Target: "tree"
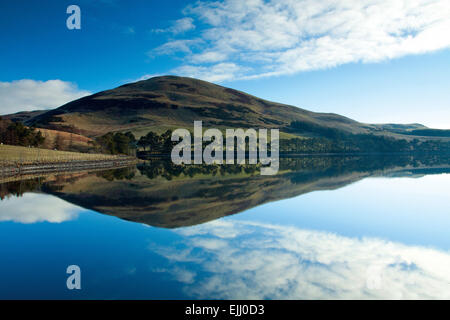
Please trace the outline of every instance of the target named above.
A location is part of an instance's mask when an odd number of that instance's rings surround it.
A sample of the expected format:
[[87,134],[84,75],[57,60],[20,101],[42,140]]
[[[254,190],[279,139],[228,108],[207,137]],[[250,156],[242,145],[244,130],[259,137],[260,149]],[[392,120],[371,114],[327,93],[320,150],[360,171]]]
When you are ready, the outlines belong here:
[[144,150],[145,152],[145,150],[148,145],[148,141],[146,136],[142,136],[137,143],[137,146],[143,148]]
[[10,122],[4,120],[0,120],[0,136],[1,142],[6,144],[13,145],[28,146],[32,146],[36,147],[42,144],[45,139],[39,130],[37,133],[35,128],[30,128],[25,126],[20,122]]
[[63,149],[63,145],[64,141],[62,135],[59,133],[58,132],[55,138],[54,143],[54,144],[53,148],[57,150],[61,150]]
[[174,145],[174,141],[173,143],[171,139],[172,135],[172,131],[171,130],[167,130],[166,132],[162,134],[161,138],[162,142],[162,151],[165,153],[170,153]]
[[146,137],[151,151],[153,150],[158,152],[161,146],[161,137],[157,134],[153,132],[149,132]]
[[125,154],[130,155],[135,148],[136,140],[134,136],[131,132],[123,133],[114,133],[116,134],[110,132],[96,139],[96,142],[100,145],[102,152],[106,152],[112,154]]
[[162,142],[161,136],[151,131],[144,136],[142,136],[138,142],[138,145],[144,149],[145,152],[146,147],[149,147],[150,151],[154,152],[156,151],[160,151],[161,149],[161,140]]

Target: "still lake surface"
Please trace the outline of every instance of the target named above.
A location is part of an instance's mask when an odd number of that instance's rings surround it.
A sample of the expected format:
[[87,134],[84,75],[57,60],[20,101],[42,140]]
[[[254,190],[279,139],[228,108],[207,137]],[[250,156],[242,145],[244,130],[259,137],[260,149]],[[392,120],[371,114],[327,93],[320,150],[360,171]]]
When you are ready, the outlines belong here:
[[[0,298],[79,299],[419,299],[450,299],[450,157],[387,157],[310,157],[281,160],[280,173],[275,176],[261,176],[253,167],[175,167],[164,160],[154,160],[136,167],[113,170],[3,179],[0,189]],[[68,290],[66,267],[77,264],[81,269],[81,290]]]

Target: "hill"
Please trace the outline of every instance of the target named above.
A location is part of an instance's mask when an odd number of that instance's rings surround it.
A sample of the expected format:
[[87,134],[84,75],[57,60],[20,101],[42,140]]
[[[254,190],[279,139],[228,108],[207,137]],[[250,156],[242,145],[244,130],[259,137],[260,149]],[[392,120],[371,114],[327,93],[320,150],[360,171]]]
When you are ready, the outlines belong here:
[[39,128],[39,130],[45,139],[41,147],[47,149],[53,149],[73,151],[84,152],[95,152],[96,150],[94,146],[94,140],[90,138],[77,134],[68,132],[55,130]]
[[[8,117],[7,116],[0,119],[0,142],[6,144],[12,144],[16,145],[29,146],[31,145],[45,149],[54,149],[66,151],[71,151],[87,153],[92,153],[97,151],[94,140],[84,136],[73,133],[63,131],[40,128],[32,128],[21,125],[23,118]],[[14,133],[16,136],[15,140],[11,135],[13,133],[6,133],[11,125],[18,125],[18,126]],[[44,139],[37,141],[33,141],[33,137],[38,134]],[[26,133],[28,137],[23,135]],[[33,144],[38,142],[38,145]]]
[[19,112],[12,114],[0,116],[5,120],[7,120],[15,122],[25,122],[31,119],[48,111],[49,110],[37,110],[35,111],[27,111]]
[[[75,133],[91,138],[99,137],[109,132],[121,132],[130,131],[138,138],[152,131],[160,134],[168,129],[183,128],[191,129],[195,120],[202,120],[204,127],[227,128],[280,128],[283,151],[291,152],[366,152],[374,150],[378,152],[402,152],[414,150],[427,151],[450,150],[450,135],[446,132],[442,132],[430,134],[427,127],[419,124],[400,125],[394,124],[364,124],[337,114],[329,113],[317,113],[296,107],[268,101],[239,91],[192,78],[169,76],[163,76],[124,85],[70,102],[56,109],[42,113],[38,112],[25,120],[25,124],[42,128]],[[443,140],[446,146],[440,145]]]
[[83,134],[90,137],[94,137],[113,131],[131,130],[139,136],[150,129],[160,132],[167,128],[176,128],[180,127],[191,128],[194,120],[203,120],[205,126],[223,127],[288,128],[293,120],[328,128],[333,128],[353,133],[368,133],[389,130],[389,127],[364,124],[336,114],[328,113],[316,113],[296,107],[267,101],[236,90],[224,87],[196,79],[172,76],[163,76],[128,84],[73,101],[58,108],[29,118],[26,123],[49,128]]

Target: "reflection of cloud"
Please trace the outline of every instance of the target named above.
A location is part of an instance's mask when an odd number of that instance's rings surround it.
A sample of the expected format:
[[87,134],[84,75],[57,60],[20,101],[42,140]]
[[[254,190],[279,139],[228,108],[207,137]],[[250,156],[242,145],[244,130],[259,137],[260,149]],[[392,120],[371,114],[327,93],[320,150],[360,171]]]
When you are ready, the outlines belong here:
[[209,228],[205,229],[197,227],[192,228],[192,227],[181,229],[182,234],[186,236],[193,236],[198,235],[209,234],[214,236],[218,238],[233,238],[239,235],[243,236],[242,235],[246,232],[250,232],[250,230],[244,230],[244,228],[237,228],[236,224],[232,221],[221,220],[217,220],[212,223],[207,225],[214,225],[214,228]]
[[[347,299],[359,298],[364,299],[387,298],[385,299],[450,298],[450,254],[430,248],[411,246],[375,239],[365,239],[349,238],[325,232],[303,230],[293,227],[279,226],[237,221],[220,221],[178,231],[185,237],[186,241],[176,248],[163,248],[157,251],[176,265],[169,272],[179,281],[190,284],[195,277],[195,284],[184,287],[187,293],[196,298],[239,299],[320,299],[328,298]],[[234,236],[223,237],[227,231]]]
[[0,221],[10,221],[29,224],[29,223],[44,222],[59,223],[77,218],[79,208],[60,199],[52,196],[40,194],[27,193],[18,198],[11,197],[0,202]]
[[152,271],[155,272],[166,273],[171,275],[176,279],[174,280],[178,281],[182,283],[189,284],[195,283],[194,282],[196,276],[196,273],[182,268],[176,267],[175,267],[171,269],[160,268],[162,269],[156,269]]

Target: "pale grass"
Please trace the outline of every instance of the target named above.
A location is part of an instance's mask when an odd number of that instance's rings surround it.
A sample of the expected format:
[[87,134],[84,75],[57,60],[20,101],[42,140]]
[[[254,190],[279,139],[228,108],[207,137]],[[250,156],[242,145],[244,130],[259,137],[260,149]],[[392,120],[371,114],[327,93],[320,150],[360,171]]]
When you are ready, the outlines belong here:
[[119,159],[123,159],[124,156],[115,155],[95,154],[82,153],[34,148],[5,145],[0,145],[0,163],[2,166],[21,165],[35,164],[56,163],[76,161],[103,161]]

